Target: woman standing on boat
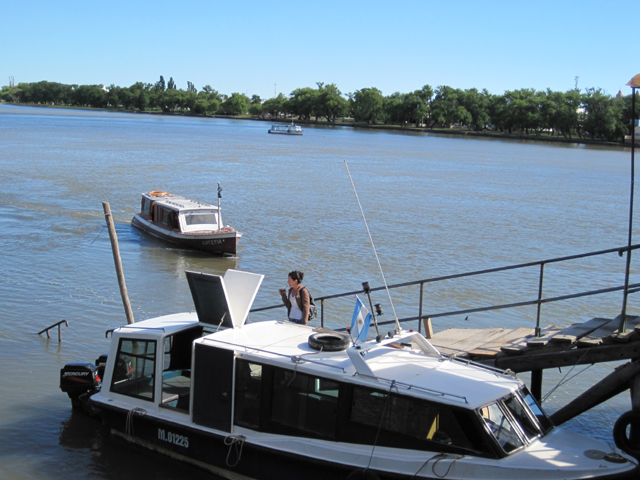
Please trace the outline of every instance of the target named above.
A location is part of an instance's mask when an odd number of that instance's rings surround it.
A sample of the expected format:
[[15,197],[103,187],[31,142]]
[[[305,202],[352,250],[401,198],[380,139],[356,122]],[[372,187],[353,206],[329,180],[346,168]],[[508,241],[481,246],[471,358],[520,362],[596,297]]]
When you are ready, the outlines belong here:
[[300,324],[306,325],[309,317],[310,301],[310,295],[306,287],[300,283],[303,279],[304,273],[296,270],[288,273],[288,282],[289,288],[288,292],[284,289],[278,290],[281,296],[284,304],[287,308],[289,321]]

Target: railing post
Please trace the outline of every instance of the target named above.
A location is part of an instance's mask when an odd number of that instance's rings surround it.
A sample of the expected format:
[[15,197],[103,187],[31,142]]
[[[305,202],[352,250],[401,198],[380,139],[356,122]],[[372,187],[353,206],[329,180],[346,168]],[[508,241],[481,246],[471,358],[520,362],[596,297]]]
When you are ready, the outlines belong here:
[[321,328],[324,328],[324,299],[322,299],[321,302]]
[[418,333],[421,333],[421,329],[423,308],[423,300],[424,282],[420,282],[420,291],[419,310],[418,331]]
[[538,294],[537,311],[537,315],[535,333],[535,337],[538,338],[541,336],[540,320],[541,316],[541,308],[542,302],[541,304],[542,297],[543,287],[544,267],[545,263],[541,261],[540,266],[539,289]]

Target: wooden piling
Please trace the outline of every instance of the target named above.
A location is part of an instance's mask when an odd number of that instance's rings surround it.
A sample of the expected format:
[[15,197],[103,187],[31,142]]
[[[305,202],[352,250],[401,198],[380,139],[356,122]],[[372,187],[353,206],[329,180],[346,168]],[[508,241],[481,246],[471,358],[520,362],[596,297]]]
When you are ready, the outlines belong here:
[[102,202],[109,233],[116,270],[120,291],[128,324],[131,324],[135,323],[129,299],[124,276],[116,233],[109,204],[108,202]]

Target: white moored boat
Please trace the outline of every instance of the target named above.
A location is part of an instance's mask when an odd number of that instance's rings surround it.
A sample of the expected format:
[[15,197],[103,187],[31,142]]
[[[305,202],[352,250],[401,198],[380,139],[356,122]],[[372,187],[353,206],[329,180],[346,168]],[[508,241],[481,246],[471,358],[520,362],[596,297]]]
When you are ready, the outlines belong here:
[[[235,255],[238,242],[242,234],[232,227],[223,225],[220,205],[216,206],[192,200],[163,191],[151,191],[142,194],[141,211],[132,218],[132,225],[163,240],[185,247],[221,254]],[[222,188],[218,185],[218,199]]]
[[365,340],[368,329],[354,341],[345,334],[279,321],[246,324],[246,318],[264,276],[231,270],[223,276],[186,272],[197,312],[169,315],[114,329],[102,376],[94,364],[70,363],[61,370],[61,389],[92,414],[99,414],[111,431],[131,441],[209,469],[227,478],[282,479],[404,478],[437,479],[608,479],[637,478],[638,471],[634,460],[603,442],[553,426],[520,379],[513,374],[442,355],[423,336],[413,331]]
[[269,129],[268,133],[273,134],[296,135],[303,135],[303,131],[301,127],[292,123],[289,125],[279,125],[275,124]]

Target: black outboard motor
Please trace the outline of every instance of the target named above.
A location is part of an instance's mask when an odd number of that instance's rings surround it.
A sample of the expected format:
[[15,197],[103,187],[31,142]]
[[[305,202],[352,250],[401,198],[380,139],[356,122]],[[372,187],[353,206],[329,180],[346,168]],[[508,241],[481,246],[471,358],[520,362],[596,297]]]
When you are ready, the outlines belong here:
[[[98,391],[101,383],[101,378],[98,373],[98,367],[91,363],[87,362],[86,363],[79,362],[75,363],[68,363],[60,370],[60,387],[62,391],[67,393],[70,398],[74,408],[83,408],[83,398],[87,398],[94,393]],[[81,398],[82,394],[86,394]]]
[[95,364],[97,366],[99,379],[103,379],[104,377],[104,373],[106,365],[108,354],[105,353],[96,359]]

